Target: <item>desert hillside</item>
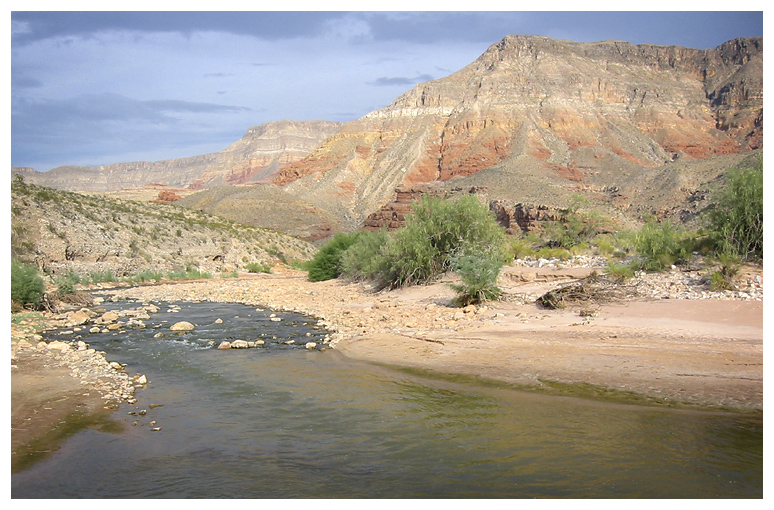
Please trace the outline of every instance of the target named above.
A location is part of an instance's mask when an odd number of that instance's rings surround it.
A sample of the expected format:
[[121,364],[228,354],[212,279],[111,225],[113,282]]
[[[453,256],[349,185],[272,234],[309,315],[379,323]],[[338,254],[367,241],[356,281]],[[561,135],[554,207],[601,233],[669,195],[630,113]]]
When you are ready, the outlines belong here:
[[109,273],[117,279],[132,276],[143,271],[183,271],[194,267],[197,271],[214,273],[244,271],[249,263],[265,267],[311,257],[316,250],[307,243],[282,233],[240,224],[223,218],[169,204],[131,201],[57,190],[26,183],[18,178],[11,184],[11,256],[34,264],[45,273],[55,275],[72,271],[84,275]]

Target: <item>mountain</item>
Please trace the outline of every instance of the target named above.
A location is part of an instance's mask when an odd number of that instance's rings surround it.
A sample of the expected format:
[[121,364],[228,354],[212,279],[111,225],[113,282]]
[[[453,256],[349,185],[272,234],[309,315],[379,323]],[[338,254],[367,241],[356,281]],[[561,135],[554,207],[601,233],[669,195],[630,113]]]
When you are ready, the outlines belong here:
[[[616,212],[638,215],[657,212],[687,217],[694,214],[727,167],[763,150],[763,37],[736,39],[707,50],[612,41],[579,43],[536,36],[510,35],[492,46],[471,64],[446,77],[417,85],[384,108],[342,125],[333,124],[318,138],[308,135],[306,148],[283,160],[241,155],[239,141],[221,153],[164,163],[166,183],[204,190],[176,202],[252,224],[298,232],[313,240],[334,231],[358,229],[370,215],[388,206],[396,198],[396,189],[430,185],[438,192],[460,188],[486,189],[490,199],[564,206],[572,195],[581,194]],[[83,178],[69,179],[67,170],[60,170],[61,183],[44,183],[57,188],[72,180],[79,189],[136,185],[121,176],[151,172],[118,165],[80,171]],[[263,181],[249,190],[239,184]]]
[[[524,179],[543,195],[548,187],[556,187],[558,192],[582,186],[615,186],[618,172],[650,172],[679,160],[698,160],[762,147],[763,88],[762,83],[762,38],[737,39],[707,51],[672,46],[634,45],[623,42],[578,43],[534,36],[507,36],[468,66],[447,77],[417,85],[387,107],[345,124],[313,153],[281,170],[273,182],[316,205],[338,203],[341,220],[353,227],[389,199],[397,186],[439,181],[446,182],[494,169],[516,183]],[[520,196],[525,200],[545,199],[541,196]]]
[[197,156],[153,162],[118,163],[94,167],[60,166],[47,172],[39,172],[26,168],[12,170],[23,175],[27,181],[59,189],[75,191],[115,191],[130,188],[136,188],[152,184],[199,189],[223,183],[240,184],[268,181],[286,165],[301,158],[319,146],[322,141],[338,130],[340,123],[327,121],[296,121],[282,120],[251,127],[241,139],[220,152]]

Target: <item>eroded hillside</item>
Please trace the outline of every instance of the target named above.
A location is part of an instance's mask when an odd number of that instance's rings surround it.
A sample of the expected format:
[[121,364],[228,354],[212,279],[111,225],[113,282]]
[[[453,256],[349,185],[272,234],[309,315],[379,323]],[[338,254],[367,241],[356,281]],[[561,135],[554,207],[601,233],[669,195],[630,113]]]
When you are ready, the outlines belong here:
[[11,246],[12,256],[34,264],[47,273],[56,274],[72,270],[82,274],[110,271],[118,278],[127,277],[146,269],[174,271],[193,266],[202,271],[215,273],[244,270],[249,263],[271,265],[310,258],[316,250],[310,244],[282,233],[241,224],[209,214],[168,204],[130,201],[57,190],[26,183],[19,177],[12,182],[11,199]]

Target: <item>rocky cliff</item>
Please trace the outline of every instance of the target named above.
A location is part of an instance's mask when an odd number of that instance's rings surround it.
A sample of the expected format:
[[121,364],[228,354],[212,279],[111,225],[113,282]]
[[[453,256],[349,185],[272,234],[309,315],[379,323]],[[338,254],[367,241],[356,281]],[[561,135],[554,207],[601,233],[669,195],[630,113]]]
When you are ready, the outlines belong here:
[[584,183],[599,186],[615,186],[615,171],[620,168],[647,172],[680,159],[703,159],[762,147],[762,38],[738,39],[709,50],[651,45],[633,45],[623,42],[576,43],[535,36],[507,36],[468,66],[445,78],[423,83],[397,98],[390,106],[344,125],[314,152],[280,171],[273,182],[321,207],[339,204],[342,221],[353,227],[390,199],[398,186],[463,178],[490,169],[519,173],[548,185],[568,189]]
[[[443,187],[487,187],[491,199],[563,208],[571,195],[580,193],[624,213],[639,215],[658,211],[690,218],[699,208],[696,201],[728,166],[742,162],[750,151],[763,151],[763,37],[735,39],[713,49],[702,50],[672,46],[634,45],[619,41],[578,43],[535,36],[512,35],[495,44],[471,64],[449,76],[417,85],[387,107],[345,124],[277,122],[250,129],[244,138],[220,153],[164,162],[111,165],[92,169],[58,168],[46,175],[25,171],[29,181],[67,189],[103,190],[137,186],[150,182],[208,190],[201,196],[186,197],[179,203],[256,225],[284,229],[314,240],[336,231],[360,228],[368,218],[396,199],[396,189],[431,184]],[[263,182],[250,191],[249,202],[261,205],[251,214],[245,207],[245,186],[219,186]]]
[[340,127],[340,123],[325,121],[294,121],[284,120],[251,127],[241,139],[220,152],[190,157],[153,162],[142,162],[119,163],[93,167],[61,166],[46,172],[37,172],[31,169],[13,169],[14,173],[21,173],[30,182],[60,189],[76,191],[112,191],[140,187],[151,184],[200,189],[217,184],[239,184],[268,181],[285,166],[309,154]]

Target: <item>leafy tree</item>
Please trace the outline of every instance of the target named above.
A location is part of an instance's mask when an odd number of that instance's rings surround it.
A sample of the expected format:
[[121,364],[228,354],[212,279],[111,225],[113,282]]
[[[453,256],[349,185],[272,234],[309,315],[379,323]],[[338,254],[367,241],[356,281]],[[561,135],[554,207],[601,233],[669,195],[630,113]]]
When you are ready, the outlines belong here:
[[739,256],[745,259],[763,259],[763,180],[762,159],[759,159],[756,165],[751,169],[730,168],[725,177],[726,185],[717,195],[708,213],[707,222],[717,251]]

